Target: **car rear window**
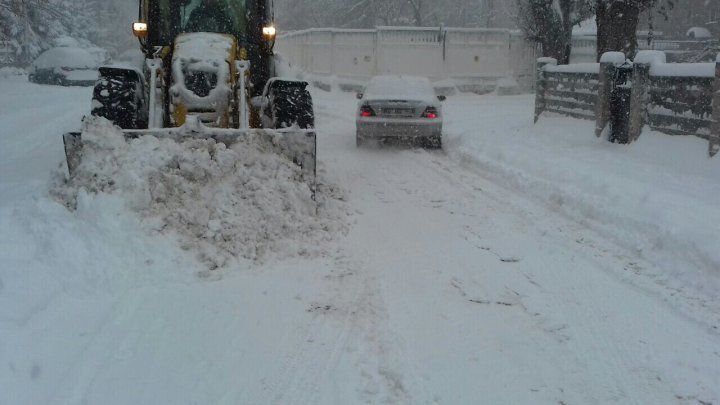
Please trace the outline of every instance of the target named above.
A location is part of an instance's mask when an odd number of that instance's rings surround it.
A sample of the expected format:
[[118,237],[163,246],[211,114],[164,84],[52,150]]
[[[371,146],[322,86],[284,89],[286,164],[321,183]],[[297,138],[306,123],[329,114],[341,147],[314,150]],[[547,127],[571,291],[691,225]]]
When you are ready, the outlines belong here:
[[366,98],[389,98],[408,99],[406,98],[426,100],[434,98],[434,91],[428,78],[413,76],[376,76],[368,84],[364,92]]

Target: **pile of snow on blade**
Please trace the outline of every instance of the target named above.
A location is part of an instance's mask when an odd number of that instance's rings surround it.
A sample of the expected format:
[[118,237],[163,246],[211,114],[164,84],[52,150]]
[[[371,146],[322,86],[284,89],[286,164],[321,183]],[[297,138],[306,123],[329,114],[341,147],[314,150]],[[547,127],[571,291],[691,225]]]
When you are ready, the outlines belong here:
[[300,168],[276,152],[269,136],[253,132],[229,147],[210,139],[190,139],[178,141],[147,135],[126,142],[122,133],[107,120],[100,118],[86,119],[83,131],[83,160],[71,179],[59,181],[52,193],[71,209],[76,206],[79,193],[104,193],[120,196],[131,210],[137,212],[149,232],[177,232],[185,249],[196,251],[210,269],[225,266],[233,257],[259,261],[272,257],[313,256],[323,253],[323,245],[348,229],[347,211],[344,206],[342,193],[326,186],[318,190],[317,203],[311,199],[309,187],[302,177]]

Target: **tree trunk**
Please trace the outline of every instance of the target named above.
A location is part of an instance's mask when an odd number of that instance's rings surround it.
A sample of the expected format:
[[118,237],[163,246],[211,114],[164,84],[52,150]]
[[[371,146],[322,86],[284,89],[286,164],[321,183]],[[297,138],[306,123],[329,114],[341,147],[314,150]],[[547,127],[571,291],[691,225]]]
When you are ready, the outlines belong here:
[[562,23],[562,27],[560,40],[562,48],[561,57],[557,59],[559,64],[569,64],[570,58],[572,39],[572,26],[571,14],[574,4],[573,0],[561,0],[559,1]]
[[597,60],[599,60],[603,53],[611,51],[619,51],[624,53],[628,57],[634,57],[637,48],[636,33],[640,12],[640,8],[638,4],[631,2],[614,2],[608,6],[603,0],[597,0],[596,12],[597,26]]
[[542,56],[547,57],[551,57],[555,59],[560,63],[563,59],[564,46],[561,39],[558,17],[555,13],[553,6],[553,0],[530,1],[530,11],[533,17],[532,18],[537,25],[538,38],[542,48]]
[[422,0],[417,0],[417,4],[413,3],[414,7],[414,14],[415,24],[417,27],[421,27],[424,25],[422,13]]
[[486,25],[485,23],[486,28],[494,28],[495,22],[495,10],[494,1],[492,0],[486,0]]

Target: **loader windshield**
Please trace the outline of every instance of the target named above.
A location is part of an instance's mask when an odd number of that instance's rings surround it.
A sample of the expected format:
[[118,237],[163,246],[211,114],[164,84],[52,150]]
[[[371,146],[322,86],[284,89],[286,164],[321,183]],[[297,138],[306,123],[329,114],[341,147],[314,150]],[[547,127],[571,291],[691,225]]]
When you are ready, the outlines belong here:
[[214,32],[231,34],[237,38],[240,43],[244,43],[247,35],[247,25],[246,0],[160,0],[154,3],[155,9],[151,11],[157,22],[155,33],[150,32],[154,44],[161,45],[170,44],[178,34],[185,32]]

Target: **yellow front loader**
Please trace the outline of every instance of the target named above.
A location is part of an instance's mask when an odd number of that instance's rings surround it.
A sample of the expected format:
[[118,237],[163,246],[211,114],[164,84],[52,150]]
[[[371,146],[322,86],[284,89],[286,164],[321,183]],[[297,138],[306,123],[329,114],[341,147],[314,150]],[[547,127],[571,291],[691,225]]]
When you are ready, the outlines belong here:
[[[93,90],[92,115],[106,118],[121,128],[127,139],[150,134],[161,138],[212,138],[229,145],[253,132],[260,136],[270,137],[277,151],[302,167],[303,175],[314,194],[316,167],[316,140],[312,99],[304,81],[275,77],[273,47],[276,34],[272,17],[271,0],[139,0],[139,21],[133,24],[133,33],[139,40],[144,59],[140,65],[113,65],[100,67],[100,77]],[[70,177],[82,162],[82,132],[70,132],[62,135]]]

